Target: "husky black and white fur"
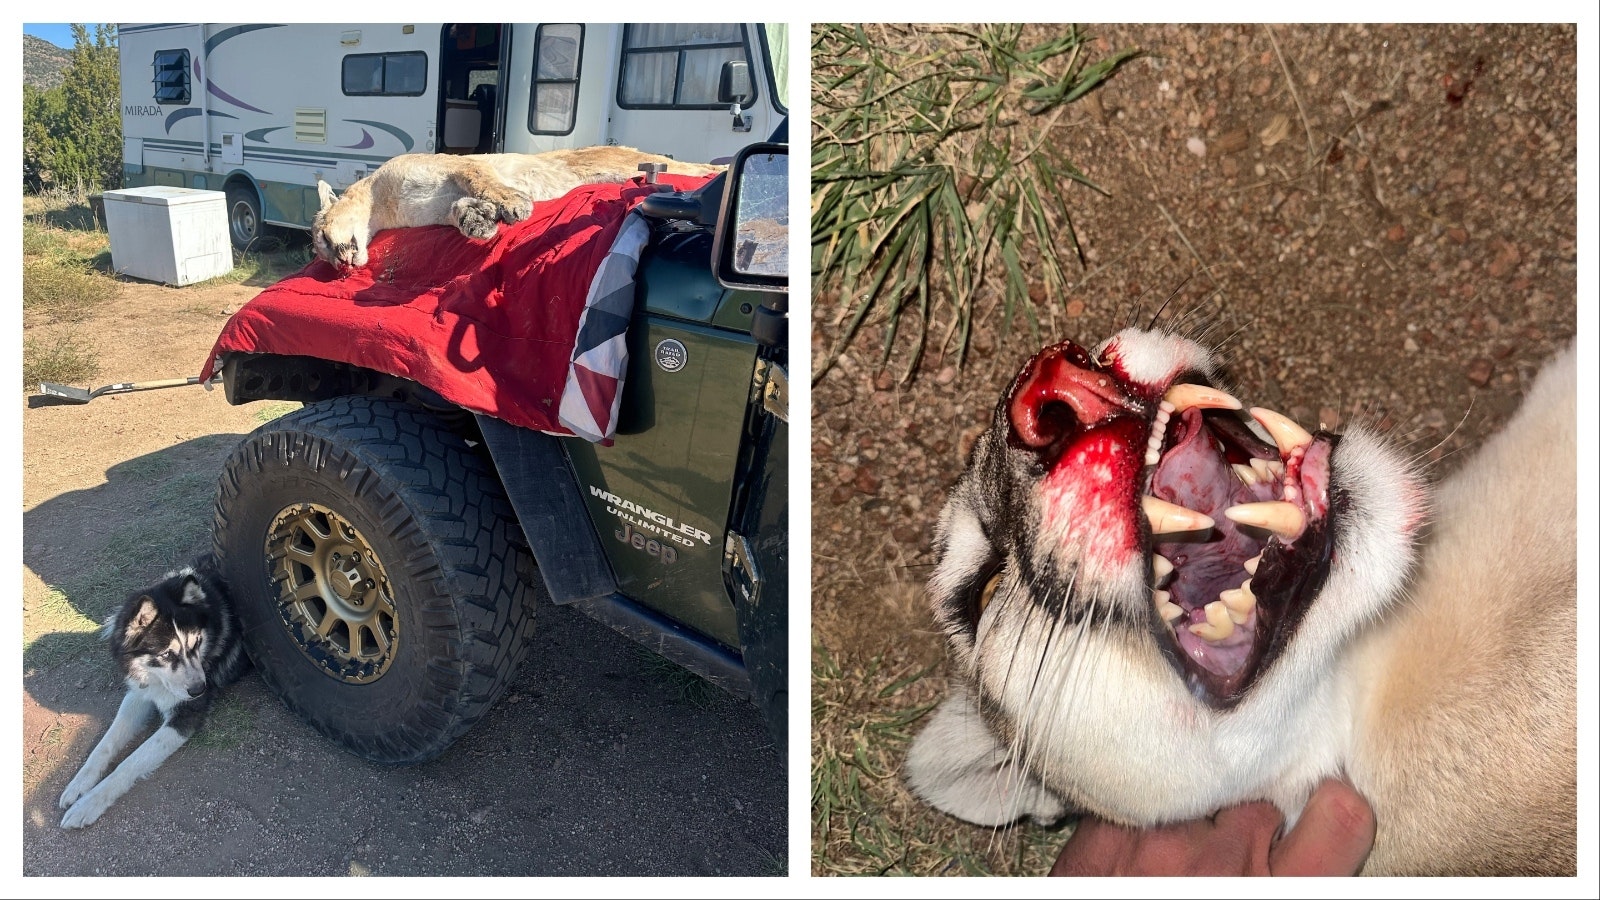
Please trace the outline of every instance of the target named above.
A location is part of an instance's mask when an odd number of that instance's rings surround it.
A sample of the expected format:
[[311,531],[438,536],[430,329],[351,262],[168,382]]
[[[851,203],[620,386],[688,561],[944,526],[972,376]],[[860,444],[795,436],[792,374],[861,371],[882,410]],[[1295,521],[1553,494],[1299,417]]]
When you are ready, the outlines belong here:
[[[61,796],[60,806],[67,810],[60,824],[64,828],[81,828],[93,823],[139,780],[151,774],[198,729],[218,692],[239,677],[247,663],[240,641],[239,627],[212,558],[206,555],[193,565],[168,573],[160,583],[130,596],[101,631],[125,679],[127,692],[110,727]],[[160,713],[161,723],[155,732],[113,769],[115,757],[145,729],[153,711]]]

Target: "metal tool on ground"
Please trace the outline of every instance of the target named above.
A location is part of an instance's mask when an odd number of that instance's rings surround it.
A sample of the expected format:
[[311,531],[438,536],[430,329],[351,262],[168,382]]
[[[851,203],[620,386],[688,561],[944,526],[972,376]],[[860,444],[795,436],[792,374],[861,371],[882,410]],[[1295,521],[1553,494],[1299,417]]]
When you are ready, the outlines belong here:
[[[57,383],[41,382],[38,389],[41,394],[62,399],[70,403],[87,403],[99,396],[106,394],[122,393],[199,384],[201,380],[197,375],[192,377],[133,382],[114,383],[90,390]],[[212,385],[208,381],[205,385],[209,391]]]

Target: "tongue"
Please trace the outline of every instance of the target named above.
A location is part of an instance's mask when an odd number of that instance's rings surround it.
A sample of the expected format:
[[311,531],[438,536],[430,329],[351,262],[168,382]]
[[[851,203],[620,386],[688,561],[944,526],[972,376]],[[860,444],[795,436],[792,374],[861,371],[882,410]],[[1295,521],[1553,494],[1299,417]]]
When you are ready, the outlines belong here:
[[1190,657],[1210,671],[1226,676],[1240,672],[1248,658],[1255,630],[1253,618],[1237,628],[1229,639],[1210,645],[1188,631],[1187,625],[1205,621],[1203,606],[1218,599],[1221,591],[1236,588],[1248,577],[1241,564],[1261,551],[1264,543],[1239,531],[1238,526],[1222,513],[1227,507],[1268,498],[1271,488],[1246,486],[1232,472],[1224,450],[1204,424],[1200,408],[1189,408],[1168,427],[1176,443],[1164,453],[1152,477],[1150,493],[1159,498],[1209,515],[1216,524],[1208,537],[1155,543],[1152,549],[1176,565],[1172,579],[1165,589],[1171,592],[1172,600],[1192,615],[1172,623],[1180,645]]

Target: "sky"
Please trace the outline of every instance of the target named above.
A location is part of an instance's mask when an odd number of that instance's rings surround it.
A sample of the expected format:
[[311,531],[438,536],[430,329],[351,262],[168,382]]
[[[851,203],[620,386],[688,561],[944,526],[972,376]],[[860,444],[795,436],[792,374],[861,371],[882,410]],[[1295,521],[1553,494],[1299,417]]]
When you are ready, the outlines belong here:
[[69,24],[32,24],[24,23],[23,28],[24,34],[33,35],[69,50],[74,46]]

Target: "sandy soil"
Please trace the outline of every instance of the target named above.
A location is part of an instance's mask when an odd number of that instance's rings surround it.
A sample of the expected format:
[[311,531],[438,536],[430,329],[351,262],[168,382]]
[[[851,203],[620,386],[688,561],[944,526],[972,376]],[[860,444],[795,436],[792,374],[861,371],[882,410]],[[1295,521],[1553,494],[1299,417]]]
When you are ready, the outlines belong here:
[[[787,822],[782,759],[754,707],[671,674],[630,642],[574,611],[541,602],[532,657],[498,707],[439,759],[414,767],[382,767],[347,754],[294,717],[253,673],[229,691],[196,738],[88,830],[62,831],[56,799],[115,713],[122,687],[94,626],[128,594],[209,546],[210,505],[223,460],[240,438],[292,404],[228,405],[221,392],[196,386],[99,397],[85,405],[48,405],[23,397],[23,562],[24,652],[22,870],[26,875],[776,875],[785,871]],[[129,282],[118,300],[87,324],[102,366],[92,385],[196,375],[222,324],[259,286],[173,288]]]
[[[935,348],[910,383],[897,383],[905,350],[880,369],[882,329],[868,329],[813,393],[814,641],[832,665],[815,676],[816,770],[860,785],[813,834],[814,872],[1043,872],[1061,841],[1049,832],[967,829],[913,801],[898,778],[908,720],[943,695],[942,645],[921,602],[934,519],[971,443],[1016,371],[1041,344],[1071,337],[1089,346],[1126,324],[1147,322],[1170,294],[1169,323],[1189,311],[1210,322],[1232,378],[1249,402],[1281,410],[1311,426],[1362,420],[1380,424],[1441,477],[1505,419],[1543,360],[1576,333],[1576,51],[1574,30],[1559,27],[1092,26],[1102,52],[1136,45],[1155,55],[1129,64],[1103,89],[1065,113],[1047,137],[1112,196],[1071,188],[1074,221],[1089,256],[1062,307],[1040,310],[1041,330],[1003,329],[996,310],[979,327],[965,368]],[[818,296],[813,354],[833,346],[835,294]]]

